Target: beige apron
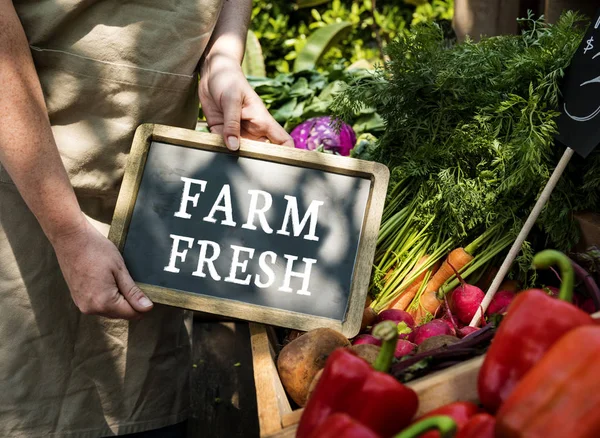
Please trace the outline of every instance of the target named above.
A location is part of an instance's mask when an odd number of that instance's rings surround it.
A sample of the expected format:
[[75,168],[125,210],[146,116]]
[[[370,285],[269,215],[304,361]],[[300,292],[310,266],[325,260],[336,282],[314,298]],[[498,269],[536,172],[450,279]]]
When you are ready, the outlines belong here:
[[[72,302],[49,243],[4,170],[0,166],[0,437],[96,437],[137,432],[169,425],[186,419],[189,407],[190,335],[190,312],[158,305],[142,321],[130,323],[80,314]],[[65,0],[13,1],[29,41],[47,103],[53,131],[62,157],[85,213],[98,228],[107,233],[135,128],[144,121],[194,128],[198,112],[196,67],[221,9],[221,0],[143,0],[131,1]]]

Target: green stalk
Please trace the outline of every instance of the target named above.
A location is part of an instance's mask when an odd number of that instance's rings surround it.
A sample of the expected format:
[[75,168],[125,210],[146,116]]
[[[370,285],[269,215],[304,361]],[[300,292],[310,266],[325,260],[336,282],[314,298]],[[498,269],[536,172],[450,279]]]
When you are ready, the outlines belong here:
[[405,234],[410,228],[412,224],[412,219],[415,214],[415,210],[413,209],[405,223],[399,231],[391,245],[386,249],[384,254],[381,260],[377,266],[381,269],[387,260],[391,252],[395,251],[401,241],[404,242],[407,237]]
[[419,288],[415,296],[411,302],[408,307],[410,309],[416,309],[418,306],[420,301],[420,297],[421,297],[431,277],[432,273],[431,269],[425,276],[419,287]]
[[485,243],[498,231],[500,224],[497,224],[492,227],[488,229],[478,237],[475,240],[465,247],[465,252],[472,255]]
[[[398,295],[393,293],[402,283],[406,277],[417,263],[421,257],[427,253],[427,245],[425,241],[412,248],[406,259],[399,267],[395,268],[393,273],[377,296],[376,303],[372,304],[375,309],[377,304],[391,294]],[[409,285],[408,281],[406,285],[402,288],[402,292]]]
[[394,256],[394,258],[390,257],[387,258],[387,263],[383,264],[384,260],[381,261],[379,265],[379,269],[386,271],[390,270],[401,261],[401,255],[407,253],[411,248],[411,243],[415,241],[415,236],[419,233],[416,231],[411,231],[411,233],[405,235],[401,242],[397,243],[394,247],[390,247],[388,250],[390,255]]
[[561,280],[561,284],[558,298],[567,302],[572,302],[574,283],[574,270],[568,257],[560,251],[552,250],[545,250],[536,254],[533,259],[533,266],[537,269],[546,269],[554,265],[558,265],[560,272]]
[[[382,221],[382,226],[380,228],[378,236],[377,245],[378,247],[384,243],[386,239],[390,238],[397,229],[398,225],[403,223],[410,210],[408,205],[396,213],[383,223]],[[385,247],[385,245],[382,246]]]
[[382,340],[382,344],[379,352],[373,367],[377,371],[384,372],[388,372],[394,359],[394,355],[398,338],[398,328],[396,323],[388,320],[380,323],[375,327],[372,334],[375,337]]
[[454,437],[457,430],[457,426],[455,420],[448,416],[443,415],[439,415],[426,418],[411,425],[406,428],[401,432],[395,435],[393,438],[416,438],[425,432],[434,429],[438,431],[441,438],[450,438]]

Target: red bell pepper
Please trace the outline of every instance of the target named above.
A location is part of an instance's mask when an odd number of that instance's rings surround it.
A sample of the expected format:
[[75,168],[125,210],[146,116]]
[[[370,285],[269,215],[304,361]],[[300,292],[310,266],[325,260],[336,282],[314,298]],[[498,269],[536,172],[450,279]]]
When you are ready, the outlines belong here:
[[450,438],[454,437],[457,429],[456,427],[456,423],[450,416],[438,415],[436,416],[428,417],[416,422],[393,437],[396,438],[421,438],[424,434],[433,429],[437,429],[436,432],[439,433],[441,438]]
[[378,325],[373,334],[383,340],[380,352],[374,367],[347,349],[342,348],[334,351],[327,360],[322,375],[304,409],[297,432],[297,438],[308,438],[331,416],[336,413],[344,413],[383,438],[388,438],[408,425],[418,408],[418,397],[414,390],[404,385],[386,373],[392,362],[398,335],[396,325],[389,320]]
[[495,431],[498,438],[600,438],[600,393],[600,327],[591,325],[576,328],[563,336],[523,378],[502,406],[498,412]]
[[495,438],[495,432],[494,432],[496,421],[495,417],[487,413],[479,413],[470,418],[470,420],[457,432],[456,438]]
[[[450,416],[455,422],[459,432],[465,424],[477,413],[481,412],[481,409],[474,403],[466,401],[458,401],[460,402],[455,402],[444,405],[425,414],[415,421],[416,422],[422,419],[434,416],[441,415]],[[440,438],[440,432],[433,430],[423,434],[418,438]]]
[[381,438],[377,434],[367,427],[356,421],[348,415],[344,413],[335,413],[326,418],[324,422],[315,429],[310,436],[310,438]]
[[507,398],[524,375],[539,361],[546,351],[565,333],[576,327],[595,323],[591,316],[571,304],[574,276],[570,260],[562,253],[552,250],[545,250],[534,256],[534,267],[539,268],[547,268],[556,263],[561,269],[562,283],[558,299],[549,296],[543,290],[532,289],[519,293],[510,305],[504,318],[487,353],[478,377],[478,392],[481,404],[490,412],[495,413]]

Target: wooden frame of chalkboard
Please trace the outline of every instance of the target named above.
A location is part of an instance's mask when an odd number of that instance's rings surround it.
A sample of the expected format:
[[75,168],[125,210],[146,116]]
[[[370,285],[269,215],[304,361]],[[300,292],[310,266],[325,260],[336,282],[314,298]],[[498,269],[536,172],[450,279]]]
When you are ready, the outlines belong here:
[[266,306],[253,304],[228,298],[217,297],[135,281],[154,302],[222,316],[307,331],[319,327],[328,327],[339,331],[349,337],[356,335],[359,331],[370,280],[373,260],[389,179],[389,170],[382,164],[340,156],[273,145],[242,139],[239,151],[231,152],[226,148],[220,136],[196,131],[155,124],[143,124],[136,131],[108,237],[123,254],[143,177],[150,148],[153,142],[187,148],[199,149],[220,154],[229,154],[335,174],[369,180],[368,194],[353,269],[348,299],[343,318],[335,319]]

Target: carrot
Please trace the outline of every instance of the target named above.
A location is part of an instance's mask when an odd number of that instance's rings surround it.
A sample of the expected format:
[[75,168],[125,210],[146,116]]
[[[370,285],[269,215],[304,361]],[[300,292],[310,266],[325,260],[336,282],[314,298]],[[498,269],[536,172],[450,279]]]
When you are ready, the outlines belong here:
[[[387,306],[388,309],[395,309],[406,310],[419,290],[427,274],[428,270],[423,270],[418,276],[400,295]],[[430,257],[426,255],[422,257],[411,271],[406,278],[410,278],[418,272]],[[438,261],[430,269],[432,273],[429,275],[434,275],[440,265]],[[401,284],[398,289],[404,288],[404,284]]]
[[425,319],[430,314],[435,316],[442,302],[437,299],[437,290],[449,279],[455,274],[455,270],[459,271],[467,264],[475,258],[463,248],[457,248],[450,252],[446,259],[441,266],[429,281],[419,299],[419,305],[413,310],[408,312],[415,318],[417,325],[422,323]]

